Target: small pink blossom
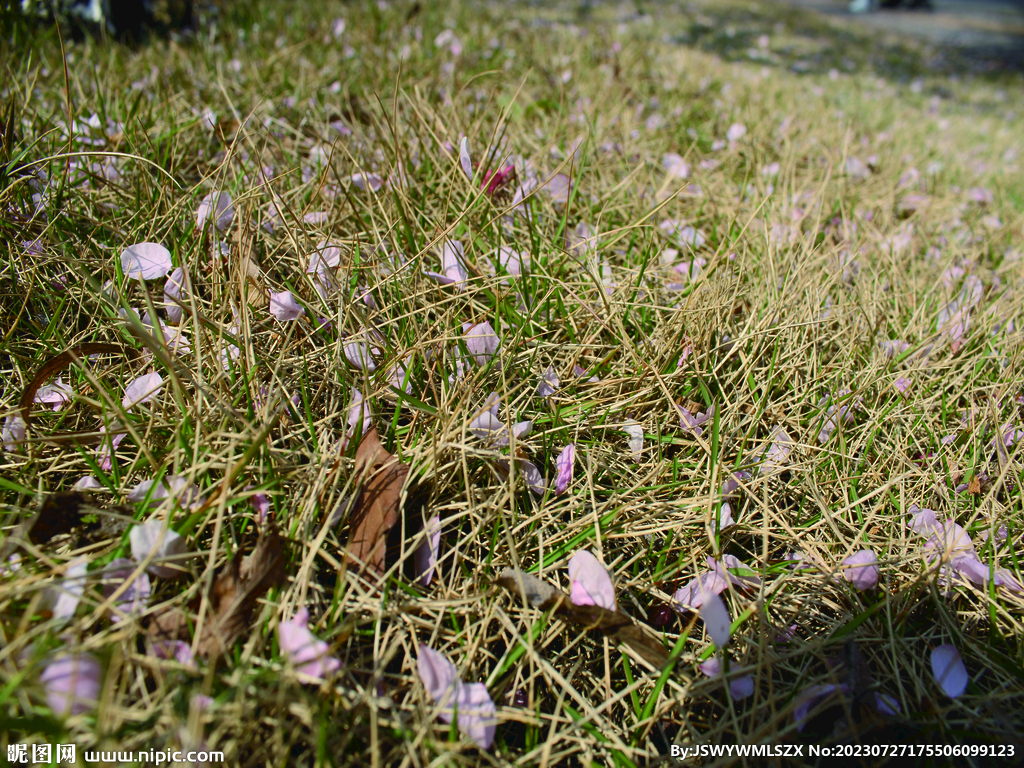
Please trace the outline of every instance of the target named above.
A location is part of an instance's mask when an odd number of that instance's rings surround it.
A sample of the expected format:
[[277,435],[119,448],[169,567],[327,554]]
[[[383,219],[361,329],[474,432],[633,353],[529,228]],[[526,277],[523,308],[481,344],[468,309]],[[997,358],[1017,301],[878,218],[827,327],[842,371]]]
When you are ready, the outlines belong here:
[[743,138],[747,134],[747,129],[745,125],[741,123],[734,123],[727,129],[726,137],[729,142],[736,142]]
[[173,325],[177,325],[180,321],[183,313],[182,302],[187,297],[185,293],[186,286],[183,268],[179,267],[172,271],[164,285],[164,305],[168,320]]
[[560,385],[560,381],[553,367],[549,365],[538,384],[536,391],[539,396],[544,397],[549,397],[556,393]]
[[501,342],[488,321],[475,324],[467,322],[462,326],[466,347],[472,358],[478,365],[483,366],[497,353]]
[[462,171],[471,182],[473,178],[473,167],[470,156],[468,145],[468,137],[463,136],[460,140],[459,147],[459,160]]
[[666,171],[669,178],[687,179],[690,175],[691,169],[690,164],[683,160],[683,159],[678,153],[667,153],[663,155],[662,164]]
[[[161,578],[173,578],[185,574],[184,570],[178,562],[181,556],[186,554],[188,550],[186,540],[176,532],[167,527],[163,521],[155,519],[130,528],[129,537],[132,555],[135,561],[141,563],[152,555],[153,559],[147,568],[150,573]],[[160,563],[167,560],[176,561],[166,565]]]

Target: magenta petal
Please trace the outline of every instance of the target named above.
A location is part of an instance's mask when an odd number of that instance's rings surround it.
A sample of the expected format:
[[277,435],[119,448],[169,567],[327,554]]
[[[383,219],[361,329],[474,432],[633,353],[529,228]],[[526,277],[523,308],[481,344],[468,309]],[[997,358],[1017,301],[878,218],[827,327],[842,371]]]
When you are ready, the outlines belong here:
[[560,495],[564,493],[572,482],[575,459],[575,444],[569,444],[560,453],[556,459],[556,495]]
[[173,268],[170,251],[161,244],[148,242],[142,242],[127,247],[121,254],[120,259],[122,270],[127,277],[143,280],[152,280],[166,276]]
[[481,749],[489,749],[493,743],[496,731],[496,708],[483,683],[475,683],[465,684],[460,681],[457,687],[457,702],[458,724],[461,730]]
[[45,690],[48,704],[53,711],[60,715],[81,714],[95,709],[100,695],[102,678],[102,669],[98,660],[89,654],[74,654],[60,655],[48,664],[40,676],[40,680]]
[[377,365],[373,357],[373,352],[379,352],[376,347],[372,348],[362,342],[352,342],[344,345],[343,350],[346,357],[349,362],[361,370],[372,372],[376,370]]
[[577,605],[596,605],[613,611],[617,609],[613,583],[608,571],[592,553],[586,550],[578,550],[570,559],[568,563],[569,578],[572,586],[571,599]]
[[698,665],[701,673],[710,678],[715,677],[721,673],[722,669],[722,664],[720,655],[716,654],[711,657],[704,662]]
[[542,397],[548,397],[554,394],[557,390],[560,383],[559,379],[552,366],[549,366],[543,375],[536,389],[537,394]]
[[936,647],[931,654],[931,665],[934,678],[949,698],[956,698],[965,692],[969,679],[969,677],[965,666],[956,648],[950,644],[946,644]]
[[417,581],[424,587],[429,586],[436,568],[441,536],[441,522],[439,514],[427,521],[424,528],[425,538],[416,549],[414,555],[415,570]]
[[879,580],[879,573],[877,565],[877,556],[871,549],[862,550],[847,558],[843,562],[844,567],[842,574],[857,590],[862,591],[876,587]]

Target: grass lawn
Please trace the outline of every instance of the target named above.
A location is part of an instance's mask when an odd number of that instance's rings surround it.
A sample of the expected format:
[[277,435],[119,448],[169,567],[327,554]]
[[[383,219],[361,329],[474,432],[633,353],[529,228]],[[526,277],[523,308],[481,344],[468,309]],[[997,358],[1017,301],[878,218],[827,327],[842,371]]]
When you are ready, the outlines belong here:
[[[228,765],[673,765],[672,745],[788,745],[829,747],[892,744],[949,745],[966,754],[897,758],[893,764],[1013,765],[1024,748],[1022,501],[1024,241],[1024,80],[969,60],[758,3],[547,4],[366,2],[258,3],[203,12],[195,34],[129,47],[9,21],[4,36],[0,163],[0,418],[4,419],[0,479],[0,746],[76,744],[79,764],[96,751],[221,751]],[[694,764],[764,764],[707,754]]]

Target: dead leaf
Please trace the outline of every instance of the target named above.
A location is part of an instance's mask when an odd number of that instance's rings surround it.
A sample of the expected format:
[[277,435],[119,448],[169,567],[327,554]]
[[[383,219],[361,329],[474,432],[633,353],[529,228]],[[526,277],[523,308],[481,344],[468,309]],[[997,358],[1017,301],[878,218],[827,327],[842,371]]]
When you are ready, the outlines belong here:
[[[80,533],[88,533],[97,530],[110,537],[119,536],[127,527],[135,508],[115,505],[108,508],[97,507],[88,493],[73,491],[51,494],[41,503],[37,512],[24,521],[4,542],[0,550],[0,560],[5,560],[25,539],[37,545],[43,545],[56,537],[76,530]],[[99,522],[82,520],[87,516],[99,516]]]
[[[208,598],[209,606],[197,650],[200,655],[214,657],[224,652],[249,628],[252,612],[257,602],[271,587],[283,584],[285,580],[284,554],[282,541],[275,526],[270,526],[260,536],[251,554],[245,558],[239,551],[215,577]],[[157,614],[151,623],[148,632],[153,641],[189,640],[189,615],[184,611],[176,607]],[[197,612],[201,603],[201,597],[190,606],[193,613]]]
[[976,496],[981,494],[981,482],[978,476],[974,476],[970,481],[967,488],[968,493]]
[[496,583],[515,595],[525,595],[531,606],[545,611],[550,610],[561,621],[588,629],[597,629],[606,636],[633,649],[645,662],[655,669],[660,669],[669,662],[669,652],[658,640],[641,629],[629,616],[594,605],[575,605],[566,594],[534,576],[520,570],[508,568],[501,573]]
[[386,549],[386,537],[391,528],[398,522],[400,515],[401,494],[411,468],[385,450],[377,435],[376,428],[371,428],[363,436],[357,448],[354,469],[358,482],[362,483],[351,509],[348,553],[378,573],[383,572]]

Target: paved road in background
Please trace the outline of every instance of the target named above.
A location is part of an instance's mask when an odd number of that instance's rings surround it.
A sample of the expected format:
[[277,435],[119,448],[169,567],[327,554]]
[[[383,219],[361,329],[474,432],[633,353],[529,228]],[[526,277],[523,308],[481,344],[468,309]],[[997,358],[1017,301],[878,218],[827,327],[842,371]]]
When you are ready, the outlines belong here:
[[1007,65],[1019,68],[1024,67],[1024,0],[932,0],[932,10],[882,9],[859,15],[850,14],[845,0],[769,0],[816,11],[830,17],[843,18],[852,22],[887,32],[911,36],[939,46],[951,46],[986,59],[1001,61]]

